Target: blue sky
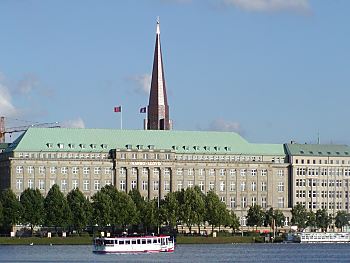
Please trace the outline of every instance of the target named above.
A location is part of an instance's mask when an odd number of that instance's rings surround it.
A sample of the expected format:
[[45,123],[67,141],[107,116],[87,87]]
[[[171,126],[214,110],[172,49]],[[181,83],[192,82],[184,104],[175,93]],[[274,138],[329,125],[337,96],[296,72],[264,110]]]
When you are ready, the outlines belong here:
[[319,132],[322,143],[350,143],[349,99],[350,65],[350,0],[331,1],[327,0],[152,0],[104,1],[80,0],[69,1],[1,0],[0,5],[0,113],[8,118],[8,126],[15,125],[15,119],[43,122],[58,121],[65,126],[95,128],[120,128],[120,114],[112,112],[114,106],[123,105],[123,129],[142,129],[144,116],[138,110],[148,103],[149,76],[151,72],[155,39],[156,17],[160,15],[161,27],[161,39],[171,117],[177,130],[218,130],[238,132],[250,142],[265,143],[283,143],[292,140],[302,143],[315,143]]

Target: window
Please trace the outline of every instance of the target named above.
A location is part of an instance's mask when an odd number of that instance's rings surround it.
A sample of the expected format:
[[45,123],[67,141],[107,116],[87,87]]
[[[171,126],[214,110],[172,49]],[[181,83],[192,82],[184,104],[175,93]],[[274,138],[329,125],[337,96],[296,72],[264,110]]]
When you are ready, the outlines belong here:
[[22,173],[23,171],[23,167],[21,166],[17,166],[16,169],[16,173]]
[[246,169],[241,169],[240,171],[240,175],[243,176],[247,175],[246,174]]
[[256,191],[256,182],[251,182],[251,191]]
[[180,176],[183,174],[183,169],[182,168],[178,168],[177,171],[177,175]]
[[153,184],[153,189],[154,191],[158,191],[159,189],[159,181],[154,181]]
[[38,186],[39,190],[44,190],[45,188],[45,181],[41,179],[38,181]]
[[142,181],[142,189],[143,191],[147,191],[148,189],[148,182],[146,181]]
[[78,167],[72,167],[72,174],[78,174]]
[[193,169],[188,169],[188,175],[191,176],[193,175]]
[[84,191],[88,191],[89,189],[89,180],[84,180],[83,183],[83,189]]
[[33,189],[34,187],[34,183],[32,179],[29,179],[28,182],[28,187],[29,189]]
[[279,182],[277,188],[278,192],[283,192],[284,190],[284,183],[283,182]]
[[148,174],[148,168],[144,167],[143,169],[142,167],[142,175],[147,176]]
[[27,172],[30,174],[32,174],[34,170],[34,167],[32,166],[28,166],[27,168]]
[[55,174],[57,169],[57,168],[53,166],[54,167],[50,167],[50,174]]
[[136,182],[134,179],[131,183],[131,188],[134,189],[136,188]]
[[61,167],[61,173],[63,174],[67,174],[68,169],[66,168],[68,167]]
[[261,206],[262,208],[266,208],[267,206],[267,197],[263,196],[262,198],[261,196]]
[[267,191],[267,183],[265,182],[261,182],[261,191]]
[[101,170],[101,168],[99,167],[94,167],[94,174],[100,174]]
[[267,171],[268,170],[265,169],[261,170],[261,176],[267,176]]
[[94,180],[94,190],[98,191],[99,189],[100,191],[100,180]]
[[251,204],[252,206],[256,205],[257,198],[255,197],[257,196],[252,196],[251,200]]
[[236,169],[230,169],[230,176],[235,176],[236,174]]
[[104,169],[104,173],[107,174],[111,174],[111,170],[113,170],[109,167],[107,167]]
[[83,167],[83,173],[84,175],[88,175],[90,171],[90,168],[88,167]]
[[74,190],[78,188],[78,180],[74,179],[76,180],[72,180],[72,189],[74,189]]
[[170,186],[169,181],[164,181],[164,191],[170,191]]
[[283,176],[284,175],[284,171],[282,170],[278,170],[278,176]]
[[203,181],[199,181],[199,187],[202,192],[204,192],[204,182]]
[[214,190],[214,183],[215,182],[211,181],[209,183],[209,190]]
[[241,188],[240,186],[241,191],[245,191],[246,185],[246,183],[245,182],[241,182]]
[[236,198],[234,197],[230,197],[230,208],[232,208],[232,209],[236,207]]
[[241,206],[242,208],[246,208],[247,206],[247,197],[243,196],[242,195],[241,202]]
[[120,189],[121,191],[125,191],[126,189],[126,184],[124,180],[121,180],[120,183]]
[[170,160],[170,154],[165,154],[165,158],[166,160]]
[[39,166],[39,174],[44,174],[45,172],[45,167],[43,166]]
[[16,179],[16,190],[22,190],[22,186],[23,182],[22,179]]
[[131,173],[133,176],[137,176],[138,172],[138,169],[134,167],[131,168]]
[[257,174],[257,170],[256,169],[252,169],[251,172],[251,176],[256,176]]
[[284,197],[278,197],[278,208],[283,208],[284,206]]
[[204,169],[202,168],[199,169],[199,174],[200,176],[204,175]]
[[236,185],[234,181],[231,181],[230,184],[230,190],[231,192],[236,191]]
[[170,176],[170,168],[165,168],[164,171],[164,176]]
[[226,200],[225,196],[220,196],[220,201],[224,203],[226,202]]
[[136,153],[132,153],[131,158],[133,159],[137,159],[137,154]]
[[188,188],[192,188],[193,186],[193,181],[191,180],[189,181],[188,182]]
[[61,180],[61,189],[62,191],[66,191],[67,189],[67,183],[66,179],[62,179],[64,180]]
[[215,170],[213,169],[209,169],[209,175],[215,175]]
[[223,192],[225,191],[225,181],[220,181],[220,191]]
[[225,176],[225,169],[220,169],[220,176]]

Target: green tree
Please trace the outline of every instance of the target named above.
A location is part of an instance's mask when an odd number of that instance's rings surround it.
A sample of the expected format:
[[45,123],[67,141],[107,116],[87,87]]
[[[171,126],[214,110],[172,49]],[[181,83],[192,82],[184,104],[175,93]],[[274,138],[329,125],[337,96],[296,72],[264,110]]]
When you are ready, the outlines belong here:
[[261,226],[263,225],[265,217],[265,214],[260,205],[254,205],[250,207],[247,214],[247,225],[250,226],[257,226],[255,227]]
[[265,215],[264,226],[271,226],[273,225],[274,217],[274,210],[272,207],[267,211],[266,210]]
[[160,203],[160,214],[162,223],[169,225],[171,229],[174,229],[177,225],[180,219],[179,203],[178,200],[179,192],[169,192],[165,197]]
[[120,224],[125,230],[128,225],[138,224],[139,220],[139,213],[135,204],[130,196],[124,192],[121,192],[117,191],[116,199],[113,205],[114,214],[117,215],[113,218],[115,224]]
[[44,201],[44,207],[46,215],[45,218],[45,223],[47,226],[54,227],[57,233],[57,227],[61,227],[65,228],[71,224],[71,212],[68,205],[67,201],[63,194],[60,190],[58,185],[54,184],[49,191]]
[[1,201],[0,203],[0,228],[2,226],[3,222],[3,207]]
[[230,223],[229,213],[224,203],[220,201],[219,196],[212,190],[210,190],[207,194],[205,200],[206,216],[206,220],[212,227],[212,234],[214,230],[214,227],[219,227],[227,222]]
[[337,213],[335,217],[335,226],[338,228],[343,228],[345,226],[349,225],[350,218],[350,214],[345,211],[337,211]]
[[331,223],[332,221],[331,217],[330,217],[325,209],[320,209],[316,211],[316,216],[315,214],[316,220],[316,226],[322,229],[322,231],[326,230]]
[[317,226],[316,218],[316,214],[314,212],[310,211],[308,211],[307,214],[307,221],[306,225],[309,227],[314,228]]
[[0,199],[1,204],[2,202],[3,210],[3,226],[6,228],[12,228],[12,226],[19,223],[22,213],[22,209],[21,205],[16,196],[11,189],[5,189],[1,194]]
[[275,210],[273,214],[273,218],[275,223],[276,228],[276,232],[277,232],[277,228],[279,227],[283,227],[284,225],[285,217],[282,211],[281,211],[277,209],[278,210]]
[[78,189],[74,189],[68,193],[67,198],[68,205],[70,209],[72,218],[72,224],[75,230],[77,230],[79,234],[80,233],[82,229],[88,225],[90,223],[92,215],[92,207],[90,203],[84,196],[82,192],[77,188]]
[[298,228],[303,229],[307,226],[308,216],[307,212],[304,206],[300,204],[298,204],[293,207],[291,212],[292,216],[291,223],[298,226]]
[[145,203],[144,208],[143,223],[145,227],[146,233],[151,229],[153,228],[153,229],[159,225],[159,218],[158,201],[156,200],[150,200],[146,202]]
[[146,212],[146,203],[145,199],[141,196],[141,194],[139,190],[135,188],[131,189],[128,194],[131,198],[136,206],[138,216],[136,224],[142,223],[140,224],[147,228],[144,224],[146,219],[145,220]]
[[31,229],[31,234],[33,234],[33,230],[34,226],[41,225],[44,221],[44,215],[45,217],[44,208],[44,199],[39,189],[35,189],[26,188],[22,193],[20,198],[20,202],[22,206],[23,211],[21,219],[21,223],[26,225],[29,224]]
[[112,212],[113,208],[112,206],[113,202],[111,197],[108,193],[107,191],[103,191],[102,189],[96,193],[92,196],[93,217],[94,223],[101,227],[105,227],[112,224]]
[[233,230],[234,231],[239,229],[240,225],[239,219],[237,215],[232,211],[231,210],[229,214],[227,226],[231,227]]
[[187,188],[184,192],[183,198],[183,202],[181,206],[182,216],[183,221],[184,221],[189,228],[191,234],[192,226],[197,224],[199,228],[204,221],[205,207],[205,203],[203,199],[202,194],[197,191],[193,188]]

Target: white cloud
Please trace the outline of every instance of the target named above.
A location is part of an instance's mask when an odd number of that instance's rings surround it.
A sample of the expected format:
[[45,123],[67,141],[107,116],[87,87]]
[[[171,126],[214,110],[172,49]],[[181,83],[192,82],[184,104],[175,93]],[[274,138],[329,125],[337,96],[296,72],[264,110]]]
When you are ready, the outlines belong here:
[[236,6],[236,7],[250,11],[270,12],[281,11],[286,11],[305,12],[309,11],[310,6],[309,4],[309,0],[222,0],[225,4],[230,5]]
[[134,83],[133,87],[135,92],[137,93],[149,95],[151,83],[151,74],[141,74],[137,75],[129,76],[127,79],[133,83]]
[[7,85],[5,83],[5,79],[4,75],[0,72],[0,110],[1,116],[13,116],[17,115],[18,111],[12,102],[12,97],[9,90]]
[[68,120],[61,123],[61,127],[68,128],[85,128],[85,124],[82,118],[79,117],[79,118],[71,120]]
[[215,119],[209,124],[209,128],[208,129],[212,131],[217,131],[234,132],[241,133],[241,127],[240,123],[232,121],[228,121],[223,119]]

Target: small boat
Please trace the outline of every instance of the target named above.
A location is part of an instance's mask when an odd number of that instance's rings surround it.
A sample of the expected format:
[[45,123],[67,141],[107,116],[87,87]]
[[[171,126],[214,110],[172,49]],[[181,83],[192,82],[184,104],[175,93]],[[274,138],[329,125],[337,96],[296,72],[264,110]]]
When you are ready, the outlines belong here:
[[175,248],[175,244],[174,239],[167,235],[160,235],[158,236],[144,236],[110,237],[100,237],[94,239],[94,247],[93,252],[96,253],[148,253],[169,252],[173,252]]
[[302,232],[298,234],[300,238],[300,243],[346,243],[350,242],[350,233],[344,232]]

